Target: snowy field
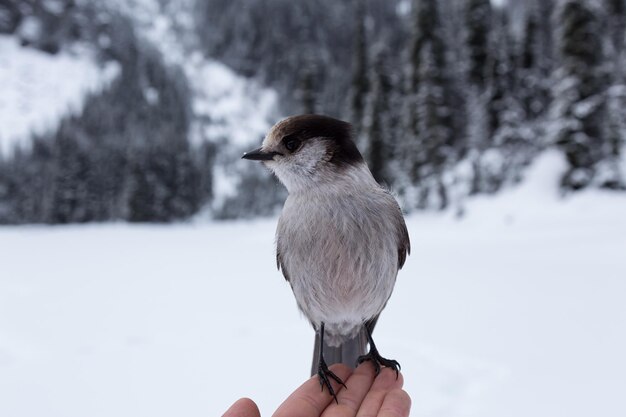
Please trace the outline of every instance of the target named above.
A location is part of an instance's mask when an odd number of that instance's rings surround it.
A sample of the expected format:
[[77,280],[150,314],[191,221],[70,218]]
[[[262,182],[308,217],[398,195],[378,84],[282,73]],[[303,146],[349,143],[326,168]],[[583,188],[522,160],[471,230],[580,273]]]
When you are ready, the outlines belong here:
[[[275,267],[273,244],[275,218],[261,221],[160,226],[99,225],[63,227],[8,227],[0,230],[0,417],[62,417],[217,416],[241,395],[255,398],[266,416],[308,375],[314,334],[297,310],[289,287]],[[545,155],[535,166],[526,185],[496,197],[473,200],[463,221],[450,214],[413,215],[408,220],[413,249],[375,333],[381,352],[402,362],[407,390],[413,398],[413,416],[553,417],[626,416],[626,196],[592,191],[561,200],[554,194],[556,175],[563,167],[556,155]]]

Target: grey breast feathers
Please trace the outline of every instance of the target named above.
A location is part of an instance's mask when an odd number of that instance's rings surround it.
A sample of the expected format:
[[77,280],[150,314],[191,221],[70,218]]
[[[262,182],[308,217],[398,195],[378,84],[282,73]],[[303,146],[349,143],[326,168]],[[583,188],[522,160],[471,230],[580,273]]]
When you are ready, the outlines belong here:
[[[385,211],[392,217],[395,228],[394,232],[396,236],[397,246],[397,250],[398,270],[402,268],[406,260],[406,256],[410,254],[410,242],[409,235],[402,212],[394,197],[385,190],[385,199],[388,202],[384,205],[389,208]],[[281,270],[286,280],[290,282],[290,274],[286,267],[286,263],[283,257],[288,248],[284,246],[286,243],[279,232],[284,231],[282,222],[279,219],[276,241],[276,256],[277,268]],[[300,232],[306,233],[304,230]]]

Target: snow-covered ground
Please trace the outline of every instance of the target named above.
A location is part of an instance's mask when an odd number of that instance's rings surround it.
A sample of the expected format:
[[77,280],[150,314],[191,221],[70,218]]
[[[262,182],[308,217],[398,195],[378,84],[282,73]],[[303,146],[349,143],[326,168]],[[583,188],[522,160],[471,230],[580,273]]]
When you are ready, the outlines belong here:
[[6,152],[19,143],[24,143],[31,133],[43,133],[55,128],[63,115],[81,110],[84,98],[87,93],[100,90],[117,75],[119,69],[117,65],[111,63],[102,67],[96,62],[89,49],[76,44],[74,54],[63,52],[56,55],[51,55],[29,47],[21,47],[17,38],[12,36],[0,35],[0,152]]
[[[288,285],[274,267],[273,242],[275,219],[261,221],[160,226],[99,225],[63,227],[8,227],[0,230],[0,417],[61,417],[216,416],[241,395],[256,398],[266,416],[308,375],[314,334],[297,310]],[[626,415],[626,196],[593,191],[561,199],[555,196],[557,172],[562,172],[562,162],[556,154],[546,154],[535,164],[525,185],[502,195],[470,202],[467,216],[460,221],[451,214],[421,214],[408,218],[413,251],[398,279],[396,290],[376,329],[376,340],[383,353],[402,362],[406,388],[414,400],[413,416],[609,417]]]

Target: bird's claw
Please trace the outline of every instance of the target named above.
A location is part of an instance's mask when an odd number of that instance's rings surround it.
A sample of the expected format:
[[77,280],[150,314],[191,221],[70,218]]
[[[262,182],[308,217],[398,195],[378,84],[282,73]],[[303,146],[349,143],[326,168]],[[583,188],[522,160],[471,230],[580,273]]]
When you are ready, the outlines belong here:
[[338,404],[337,396],[331,384],[330,379],[332,379],[342,386],[347,389],[345,383],[336,374],[329,370],[324,360],[321,358],[318,368],[318,376],[322,393],[325,385],[326,386],[330,394],[334,399],[337,404]]
[[381,365],[393,369],[396,373],[396,380],[399,376],[399,372],[401,368],[400,364],[396,360],[390,359],[385,358],[380,355],[376,348],[372,348],[366,355],[363,355],[358,358],[358,365],[366,361],[371,361],[374,367],[376,376],[380,373]]

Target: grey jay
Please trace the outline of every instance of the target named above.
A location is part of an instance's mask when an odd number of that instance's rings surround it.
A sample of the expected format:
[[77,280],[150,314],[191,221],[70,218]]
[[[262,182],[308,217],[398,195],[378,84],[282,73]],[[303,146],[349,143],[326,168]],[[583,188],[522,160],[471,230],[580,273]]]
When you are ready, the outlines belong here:
[[273,126],[265,138],[261,147],[243,155],[245,159],[261,161],[275,174],[288,190],[288,196],[278,222],[276,237],[276,263],[291,286],[299,308],[309,320],[316,331],[312,375],[318,373],[322,390],[326,386],[336,401],[330,378],[345,386],[342,380],[327,368],[331,363],[343,363],[351,367],[364,361],[371,361],[378,375],[381,366],[391,367],[398,373],[400,366],[397,361],[381,357],[371,336],[376,322],[391,295],[398,271],[403,265],[410,250],[409,236],[400,207],[392,195],[375,181],[353,140],[353,129],[349,123],[321,115],[300,115],[285,119]]

